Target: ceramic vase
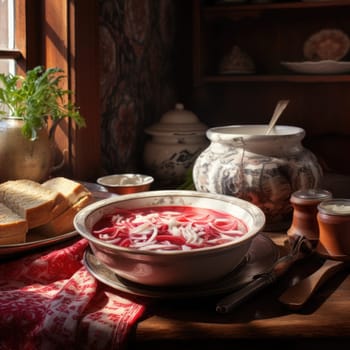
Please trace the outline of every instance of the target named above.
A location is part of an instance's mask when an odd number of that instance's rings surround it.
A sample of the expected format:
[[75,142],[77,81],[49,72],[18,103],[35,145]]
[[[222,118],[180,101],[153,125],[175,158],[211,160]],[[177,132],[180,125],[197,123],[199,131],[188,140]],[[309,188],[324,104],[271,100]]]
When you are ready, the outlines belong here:
[[318,187],[322,177],[322,170],[314,154],[302,145],[302,141],[305,136],[305,130],[292,126],[276,126],[270,134],[266,135],[267,125],[236,125],[219,127],[208,129],[207,134],[210,144],[196,159],[193,170],[193,180],[197,191],[225,194],[241,198],[255,204],[262,209],[266,217],[266,229],[274,231],[289,228],[292,215],[292,207],[290,203],[290,196],[295,190],[314,188]]
[[184,182],[188,172],[192,167],[197,156],[210,144],[205,136],[207,126],[199,121],[199,118],[191,111],[184,109],[183,104],[177,103],[174,109],[169,111],[162,116],[159,122],[149,127],[145,131],[150,137],[145,144],[144,155],[144,161],[145,171],[154,177],[158,187],[164,187],[175,188]]
[[38,131],[38,138],[32,141],[24,137],[21,131],[23,124],[23,120],[13,117],[0,119],[0,182],[19,179],[29,179],[35,181],[41,182],[47,179],[52,172],[62,167],[63,163],[56,166],[53,165],[53,145],[48,130],[44,128]]

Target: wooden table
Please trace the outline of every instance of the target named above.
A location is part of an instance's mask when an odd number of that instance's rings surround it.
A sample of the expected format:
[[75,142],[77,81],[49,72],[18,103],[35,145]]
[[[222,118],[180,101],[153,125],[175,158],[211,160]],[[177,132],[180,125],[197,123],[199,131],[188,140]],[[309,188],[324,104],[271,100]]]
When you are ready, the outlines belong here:
[[[264,345],[269,346],[273,349],[282,346],[284,350],[295,349],[330,349],[341,346],[349,349],[350,339],[350,278],[347,270],[340,271],[322,286],[313,296],[303,309],[297,311],[293,311],[287,308],[277,300],[280,295],[291,282],[292,278],[300,278],[313,271],[319,266],[320,261],[317,256],[311,256],[295,263],[293,267],[282,277],[272,285],[260,292],[228,314],[220,314],[216,312],[215,307],[218,297],[213,297],[194,300],[156,301],[151,306],[152,314],[140,321],[135,329],[130,346],[131,349],[191,349],[195,347],[199,349],[259,349]],[[283,241],[288,237],[284,234],[269,234],[276,244],[282,247]]]

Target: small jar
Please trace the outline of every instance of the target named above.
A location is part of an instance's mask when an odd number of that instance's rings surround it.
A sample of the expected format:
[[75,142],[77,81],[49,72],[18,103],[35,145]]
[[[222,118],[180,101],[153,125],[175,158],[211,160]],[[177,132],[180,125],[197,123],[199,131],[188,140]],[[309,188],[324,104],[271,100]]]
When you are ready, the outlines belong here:
[[338,258],[342,259],[346,258],[350,258],[350,199],[330,199],[322,202],[318,205],[317,219],[319,227],[319,241],[317,247],[317,252],[322,255],[326,255],[335,259]]
[[308,239],[315,247],[319,238],[319,229],[317,220],[318,206],[322,201],[332,198],[331,192],[323,189],[306,189],[304,190],[300,190],[292,193],[290,200],[293,208],[293,217],[291,226],[287,232],[288,236],[301,235]]

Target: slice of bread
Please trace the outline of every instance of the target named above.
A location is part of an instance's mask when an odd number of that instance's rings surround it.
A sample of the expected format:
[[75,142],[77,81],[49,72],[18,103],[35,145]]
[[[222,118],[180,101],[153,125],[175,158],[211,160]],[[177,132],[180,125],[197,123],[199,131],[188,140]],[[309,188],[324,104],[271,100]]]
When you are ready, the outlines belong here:
[[28,233],[33,233],[38,234],[45,237],[49,237],[61,235],[69,232],[74,231],[74,227],[73,222],[75,216],[82,208],[86,206],[92,202],[92,197],[91,193],[88,193],[67,209],[62,213],[45,224],[35,228]]
[[76,181],[63,177],[54,177],[42,183],[42,186],[49,189],[60,192],[68,201],[70,205],[75,203],[81,198],[91,193],[87,188],[80,183]]
[[62,177],[56,177],[46,181],[42,184],[31,180],[24,179],[7,181],[0,184],[0,244],[12,244],[25,242],[28,237],[31,233],[38,237],[51,237],[56,236],[74,231],[73,220],[78,211],[93,201],[92,193],[84,186],[78,182]]
[[26,240],[26,236],[28,229],[28,224],[25,219],[14,212],[4,204],[0,202],[0,245],[9,244],[24,243]]
[[82,198],[86,196],[90,196],[91,195],[89,190],[79,182],[63,177],[55,177],[43,182],[41,186],[49,190],[58,192],[65,198],[65,202],[63,201],[56,207],[54,209],[52,213],[52,218],[58,216]]
[[64,196],[60,193],[44,187],[40,184],[34,181],[25,179],[19,180],[10,180],[0,184],[0,202],[2,202],[13,211],[26,220],[27,220],[29,228],[40,226],[48,222],[52,219],[55,208],[60,207],[61,213],[68,205],[68,203]]

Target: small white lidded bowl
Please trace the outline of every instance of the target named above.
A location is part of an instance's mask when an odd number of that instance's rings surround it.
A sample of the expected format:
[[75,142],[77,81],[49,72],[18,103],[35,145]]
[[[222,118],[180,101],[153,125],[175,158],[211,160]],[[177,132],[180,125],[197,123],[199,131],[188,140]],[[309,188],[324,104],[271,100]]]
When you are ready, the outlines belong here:
[[101,177],[97,179],[97,183],[105,187],[109,192],[119,194],[127,194],[141,192],[149,190],[151,185],[154,181],[154,179],[152,176],[140,174],[127,173],[125,174],[114,174]]

